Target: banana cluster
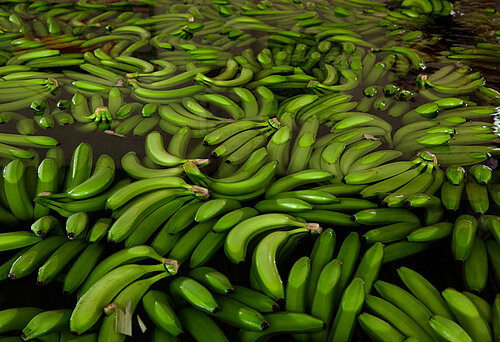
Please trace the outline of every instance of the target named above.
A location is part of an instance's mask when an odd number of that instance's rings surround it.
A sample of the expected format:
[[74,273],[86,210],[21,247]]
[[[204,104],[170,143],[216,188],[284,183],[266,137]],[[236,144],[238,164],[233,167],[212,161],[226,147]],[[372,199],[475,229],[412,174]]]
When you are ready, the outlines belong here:
[[490,304],[484,299],[470,292],[465,291],[461,292],[450,287],[440,293],[429,281],[415,271],[405,267],[400,267],[397,272],[402,281],[410,292],[394,284],[379,280],[374,283],[374,288],[382,298],[370,294],[366,296],[365,301],[367,312],[363,312],[358,318],[359,324],[373,341],[396,341],[413,339],[420,341],[438,341],[443,339],[447,341],[494,341],[498,335],[498,309],[500,297],[497,293],[495,300]]

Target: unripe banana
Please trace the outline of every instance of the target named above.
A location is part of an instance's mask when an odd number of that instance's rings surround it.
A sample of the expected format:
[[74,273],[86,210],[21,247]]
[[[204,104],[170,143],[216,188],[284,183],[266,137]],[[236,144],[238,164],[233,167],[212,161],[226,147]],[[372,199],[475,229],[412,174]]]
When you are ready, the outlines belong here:
[[211,293],[202,284],[191,278],[181,276],[174,279],[170,284],[170,292],[176,301],[179,297],[180,298],[197,308],[208,313],[217,313],[220,309],[219,305]]

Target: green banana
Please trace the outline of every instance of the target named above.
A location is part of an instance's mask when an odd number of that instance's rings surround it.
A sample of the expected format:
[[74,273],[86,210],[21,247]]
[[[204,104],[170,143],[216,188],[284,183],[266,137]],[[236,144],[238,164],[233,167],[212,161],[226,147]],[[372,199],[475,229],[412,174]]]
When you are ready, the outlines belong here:
[[211,293],[202,284],[191,278],[181,276],[176,278],[170,283],[169,290],[174,299],[179,298],[187,302],[197,308],[208,313],[216,313],[221,309],[218,303]]
[[104,245],[101,243],[94,243],[87,246],[74,262],[69,269],[64,279],[63,286],[63,292],[69,294],[73,292],[83,284],[83,283],[97,264],[105,251]]
[[32,318],[28,324],[24,327],[22,331],[21,336],[23,340],[28,340],[40,337],[49,334],[53,332],[58,332],[67,329],[67,325],[69,318],[71,314],[71,310],[65,309],[55,310],[45,311],[38,314]]
[[0,325],[0,332],[3,334],[7,332],[14,331],[18,331],[24,328],[32,319],[34,317],[43,311],[42,309],[35,307],[15,307],[17,308],[5,309],[0,312],[0,318],[1,316]]
[[176,336],[182,333],[183,329],[179,320],[171,304],[171,300],[166,293],[158,290],[149,290],[142,298],[143,307],[148,315],[157,327],[160,327],[165,330],[171,335]]
[[44,263],[38,270],[37,285],[44,285],[49,283],[55,280],[58,275],[63,271],[64,267],[68,265],[86,246],[86,241],[82,239],[72,240],[67,241],[63,244],[56,250],[52,254]]
[[470,256],[473,247],[477,229],[478,223],[476,219],[473,216],[464,214],[459,216],[455,221],[453,228],[452,237],[452,252],[456,260],[464,261]]
[[115,295],[129,284],[141,277],[152,272],[166,271],[165,265],[141,265],[132,264],[119,267],[111,271],[101,278],[93,285],[81,296],[70,317],[70,329],[73,334],[81,334],[91,328],[98,320],[102,314],[102,308],[110,303]]
[[92,285],[98,281],[108,273],[118,267],[122,265],[140,261],[149,258],[161,262],[164,260],[152,247],[144,245],[123,249],[111,255],[102,261],[95,267],[92,269],[79,291],[78,297],[81,297]]
[[225,241],[224,249],[227,257],[234,263],[238,263],[244,261],[246,254],[246,250],[250,240],[258,234],[270,230],[281,229],[285,227],[305,227],[309,226],[312,228],[317,227],[317,225],[309,224],[299,221],[288,215],[284,214],[262,214],[247,219],[239,223],[231,229]]
[[473,340],[486,341],[493,341],[491,330],[488,324],[480,314],[477,308],[469,298],[463,294],[451,288],[448,288],[442,292],[443,297],[460,324],[464,327],[465,331],[470,335]]

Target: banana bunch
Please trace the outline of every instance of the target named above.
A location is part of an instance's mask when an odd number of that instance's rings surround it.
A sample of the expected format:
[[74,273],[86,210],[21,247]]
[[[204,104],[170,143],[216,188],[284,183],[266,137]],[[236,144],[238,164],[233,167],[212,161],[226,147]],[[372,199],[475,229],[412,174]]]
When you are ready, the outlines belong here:
[[1,334],[10,333],[20,333],[22,340],[46,339],[53,340],[63,338],[66,340],[71,338],[68,327],[69,318],[71,314],[71,310],[67,309],[44,310],[36,307],[17,307],[0,311],[0,316],[2,319],[2,323],[0,327]]
[[485,165],[477,164],[469,169],[468,175],[463,167],[457,166],[451,166],[447,168],[446,173],[447,180],[443,183],[441,190],[441,199],[445,208],[452,211],[456,211],[460,208],[465,187],[465,192],[469,205],[473,212],[479,215],[485,214],[490,207],[490,196],[494,204],[498,205],[499,201],[498,194],[498,188],[499,174],[497,170],[493,172],[491,168]]
[[35,186],[33,197],[34,197],[35,218],[47,215],[50,208],[66,218],[78,213],[86,213],[104,210],[106,201],[110,193],[127,184],[129,180],[125,179],[115,183],[115,164],[113,159],[107,154],[100,155],[92,173],[93,161],[93,154],[92,147],[86,143],[81,143],[73,152],[69,168],[66,174],[64,167],[64,153],[60,150],[54,151],[38,166],[38,181]]
[[459,60],[463,62],[468,62],[474,66],[481,65],[491,69],[491,66],[497,65],[500,61],[495,51],[498,47],[493,44],[489,43],[478,43],[476,47],[466,48],[467,47],[452,46],[450,49],[451,54],[447,56],[448,59],[455,60]]
[[[60,224],[55,218],[44,217],[45,220],[40,219],[34,224],[32,228],[38,231],[36,235],[29,232],[19,232],[3,233],[2,250],[17,249],[19,250],[1,265],[1,280],[11,279],[16,280],[23,278],[37,271],[37,277],[36,281],[38,285],[45,285],[52,282],[57,279],[74,259],[76,259],[74,265],[79,265],[78,268],[82,269],[83,263],[91,262],[85,266],[92,267],[91,258],[98,258],[105,250],[103,245],[89,245],[85,239],[66,239]],[[65,277],[68,279],[75,276],[72,271]],[[52,225],[42,223],[41,221],[52,220]],[[44,237],[40,237],[41,229],[47,229],[47,231],[43,231]]]
[[[159,327],[162,331],[162,338],[173,338],[184,332],[189,333],[195,340],[204,342],[216,339],[222,341],[230,341],[214,321],[214,319],[225,325],[240,329],[238,339],[243,341],[269,338],[273,336],[292,332],[303,333],[322,331],[324,322],[307,314],[284,311],[277,312],[280,307],[274,300],[257,290],[232,284],[225,275],[210,267],[199,267],[193,269],[185,276],[177,277],[171,281],[167,292],[156,290],[150,290],[142,298],[143,307],[151,320],[156,325],[155,336]],[[102,337],[102,328],[98,336]]]
[[418,75],[416,82],[420,89],[429,90],[427,93],[439,98],[443,95],[458,95],[472,93],[479,89],[485,82],[485,80],[479,72],[469,73],[470,69],[467,65],[456,69],[451,65],[449,65],[437,71],[431,75]]
[[[30,71],[30,67],[15,64],[17,65],[10,65],[2,66],[2,70],[3,79],[7,78],[0,86],[2,90],[2,96],[0,99],[0,111],[5,112],[15,111],[27,108],[34,99],[39,100],[43,100],[53,98],[59,90],[59,84],[56,78],[52,77],[53,74],[33,71]],[[31,53],[39,53],[37,50]],[[11,78],[6,77],[12,75]],[[29,55],[29,52],[24,55]]]
[[374,341],[399,341],[409,337],[424,341],[494,341],[498,331],[498,294],[492,305],[482,298],[470,292],[465,291],[461,292],[449,287],[440,293],[429,281],[415,271],[405,267],[400,267],[397,271],[400,278],[409,290],[409,292],[399,286],[379,280],[374,283],[374,287],[382,298],[372,295],[367,295],[365,301],[367,312],[363,312],[358,318],[359,323],[368,336]]
[[[479,121],[466,121],[477,114],[478,117],[487,116],[492,112],[489,108],[479,107],[468,107],[449,110],[435,116],[435,113],[431,113],[430,120],[425,120],[417,111],[428,113],[439,109],[438,106],[431,108],[434,103],[429,103],[409,112],[403,118],[411,118],[407,124],[396,131],[393,137],[395,148],[403,152],[407,156],[419,151],[427,151],[435,155],[438,162],[441,166],[460,165],[470,165],[482,162],[498,154],[498,149],[494,144],[498,138],[490,122]],[[462,114],[470,110],[470,114]],[[428,108],[418,109],[425,106]]]
[[[360,192],[363,198],[372,198],[378,196],[384,198],[384,204],[390,207],[401,207],[408,196],[415,194],[429,191],[429,194],[434,194],[440,187],[443,181],[443,175],[440,169],[433,163],[431,154],[423,153],[409,161],[398,161],[384,164],[379,166],[364,168],[347,174],[344,178],[345,184],[356,185],[364,185]],[[415,177],[419,177],[418,183]]]
[[[210,145],[219,144],[236,133],[246,132],[239,138],[243,141],[253,138],[259,142],[262,138],[256,138],[257,134],[250,136],[250,132],[261,133],[265,136],[271,135],[272,131],[268,132],[263,128],[278,128],[279,122],[275,119],[271,120],[277,105],[276,101],[272,92],[262,86],[256,91],[257,97],[249,90],[242,88],[234,88],[232,94],[238,98],[239,105],[230,98],[220,94],[202,94],[196,95],[192,98],[188,97],[184,99],[182,104],[174,103],[158,107],[158,112],[161,119],[160,128],[174,136],[181,128],[186,127],[190,129],[190,137],[197,138],[204,138],[205,143]],[[221,110],[218,115],[214,115],[208,109],[213,106]],[[259,130],[248,131],[252,128],[262,128]]]
[[[299,258],[291,267],[285,287],[284,297],[286,310],[291,312],[306,313],[324,321],[327,328],[321,331],[307,334],[293,334],[294,340],[329,341],[350,341],[356,322],[356,318],[362,309],[365,297],[370,291],[373,283],[377,278],[384,256],[384,250],[382,244],[378,243],[367,250],[358,263],[360,248],[360,241],[358,233],[352,231],[342,243],[335,259],[334,252],[336,245],[336,233],[331,229],[326,229],[317,239],[310,255]],[[254,282],[253,287],[260,289],[264,286],[257,275],[258,270],[254,269],[250,279]]]
[[[111,319],[104,319],[111,321],[111,329],[105,329],[108,324],[102,323],[100,334],[116,334],[116,328],[126,329],[126,327],[114,327],[115,320],[112,314],[117,315],[120,310],[127,310],[129,315],[133,312],[138,303],[150,286],[162,279],[176,274],[178,269],[177,261],[170,259],[161,259],[160,263],[152,265],[132,264],[137,257],[124,254],[109,260],[112,256],[100,263],[102,274],[90,287],[80,289],[79,299],[71,314],[69,321],[69,326],[72,333],[80,335],[90,329],[98,321],[104,310]],[[158,273],[146,279],[139,279],[153,273]],[[91,275],[83,286],[87,285]]]
[[255,158],[249,157],[249,159],[252,163],[244,163],[233,176],[222,178],[214,178],[204,174],[197,166],[194,162],[190,161],[184,163],[183,167],[186,174],[193,183],[197,185],[202,186],[208,189],[211,196],[215,198],[219,198],[234,199],[240,201],[248,201],[256,198],[262,195],[266,190],[266,186],[271,183],[277,170],[277,161],[266,162],[262,155],[261,151],[257,150],[255,153]]
[[[56,161],[47,157],[41,162],[39,168],[37,159],[27,161],[20,159],[16,159],[7,162],[3,169],[1,185],[1,213],[3,222],[8,225],[15,226],[19,224],[19,221],[28,221],[44,213],[46,211],[33,204],[33,198],[39,189],[47,188],[47,190],[52,190],[58,186],[57,172],[59,168]],[[27,152],[38,158],[38,154],[35,155],[27,151]],[[49,151],[56,151],[57,149],[49,149]],[[41,139],[46,137],[37,137]],[[48,141],[53,140],[51,137]]]
[[452,4],[446,0],[435,0],[431,1],[425,0],[403,0],[400,5],[405,8],[415,11],[415,12],[438,17],[441,16],[449,16],[453,8]]
[[[481,224],[472,215],[462,214],[455,220],[451,234],[451,249],[455,260],[463,262],[463,280],[467,289],[480,292],[485,288],[488,278],[489,269],[488,264],[488,258],[492,265],[491,269],[494,280],[498,283],[498,269],[496,262],[498,255],[498,243],[494,239],[498,239],[499,223],[499,216],[489,215],[480,218]],[[493,239],[488,239],[489,233],[495,238]]]
[[[287,121],[282,119],[280,128],[267,145],[268,152],[271,158],[279,162],[278,175],[290,174],[308,168],[322,170],[333,174],[339,181],[345,174],[355,170],[361,170],[366,168],[375,167],[401,156],[400,151],[386,150],[373,151],[382,144],[381,139],[387,139],[390,144],[390,134],[385,129],[391,129],[384,120],[379,119],[374,123],[369,123],[373,117],[369,114],[352,112],[333,113],[328,120],[339,120],[332,129],[330,134],[318,137],[321,119],[314,115],[303,121],[294,144],[290,147],[293,125],[287,125]],[[379,122],[384,128],[376,127]]]
[[[36,159],[37,152],[30,149],[37,148],[52,148],[60,144],[55,138],[47,136],[31,136],[14,134],[4,133],[0,133],[0,158],[5,159],[24,159],[22,160]],[[30,147],[29,151],[19,147]]]

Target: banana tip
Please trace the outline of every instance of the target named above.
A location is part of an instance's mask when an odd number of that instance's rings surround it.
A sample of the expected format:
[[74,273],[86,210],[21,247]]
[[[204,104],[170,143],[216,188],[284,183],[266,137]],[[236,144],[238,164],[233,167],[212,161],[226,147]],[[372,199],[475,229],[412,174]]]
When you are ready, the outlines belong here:
[[214,314],[220,311],[220,307],[215,307],[212,311],[213,315]]
[[8,276],[9,279],[12,280],[16,280],[17,277],[16,276],[14,273],[10,273]]
[[261,328],[263,330],[265,330],[269,328],[270,326],[268,322],[264,321],[263,323],[262,321]]
[[233,290],[234,289],[230,288],[225,290],[225,294],[228,295],[234,292],[233,291]]
[[273,304],[272,307],[272,311],[275,312],[279,311],[280,310],[280,306],[277,304]]
[[26,333],[24,332],[22,332],[21,335],[22,340],[25,341],[26,341],[27,337]]

